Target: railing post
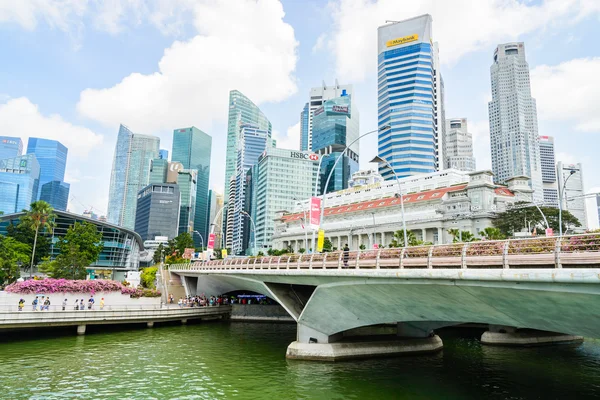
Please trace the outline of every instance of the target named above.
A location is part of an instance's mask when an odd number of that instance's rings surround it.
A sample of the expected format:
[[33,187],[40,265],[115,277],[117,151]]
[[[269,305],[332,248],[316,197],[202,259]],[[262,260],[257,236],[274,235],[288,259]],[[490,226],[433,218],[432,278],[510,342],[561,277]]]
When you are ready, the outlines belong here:
[[510,240],[506,240],[504,244],[503,251],[503,268],[505,269],[509,269],[509,262],[508,258],[509,250]]
[[435,246],[430,246],[428,251],[427,266],[428,269],[432,269],[432,255],[434,247]]
[[288,256],[287,258],[286,265],[286,269],[289,269],[290,258],[292,257]]
[[342,267],[342,261],[343,253],[345,252],[341,251],[338,258],[338,269],[341,269]]
[[555,268],[560,269],[562,268],[561,260],[562,242],[561,238],[559,235],[556,240],[555,247]]
[[465,242],[462,249],[461,254],[461,267],[462,269],[466,269],[467,267],[467,260],[466,260],[468,244],[469,243]]
[[302,268],[301,267],[301,261],[303,256],[301,253],[298,258],[297,265],[298,265],[298,269]]
[[382,250],[380,249],[377,250],[376,261],[376,269],[380,269],[380,255]]
[[[327,268],[326,267],[326,261],[328,253],[324,253],[323,257],[322,268],[323,269]],[[311,260],[311,265],[312,263],[312,258]]]
[[400,269],[404,269],[404,264],[403,262],[406,249],[406,247],[403,247],[401,252],[400,254],[399,267]]
[[310,255],[309,264],[309,269],[312,269],[312,265],[314,264],[312,264],[314,256],[314,253]]
[[362,251],[358,250],[356,255],[356,259],[355,268],[358,269],[359,269],[360,252]]

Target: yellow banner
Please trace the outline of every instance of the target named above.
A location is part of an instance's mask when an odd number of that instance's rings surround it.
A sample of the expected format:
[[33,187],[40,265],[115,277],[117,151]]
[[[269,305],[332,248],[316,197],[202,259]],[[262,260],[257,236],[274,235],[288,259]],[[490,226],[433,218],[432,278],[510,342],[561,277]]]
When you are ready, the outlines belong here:
[[407,36],[390,40],[386,42],[386,47],[390,47],[407,43],[412,42],[418,40],[418,34],[415,34]]
[[320,229],[318,232],[317,247],[317,252],[322,252],[324,245],[324,241],[325,237],[324,234],[324,230]]
[[221,252],[223,260],[224,259],[226,258],[228,254],[226,249],[222,249]]

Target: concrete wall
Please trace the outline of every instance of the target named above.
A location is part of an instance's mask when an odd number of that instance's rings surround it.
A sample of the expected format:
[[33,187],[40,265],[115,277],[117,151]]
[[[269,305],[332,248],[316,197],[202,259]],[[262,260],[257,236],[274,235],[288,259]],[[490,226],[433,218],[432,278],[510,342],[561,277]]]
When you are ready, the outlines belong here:
[[[97,292],[94,294],[95,304],[95,308],[99,309],[99,303],[101,298],[105,298],[105,309],[113,309],[111,308],[121,309],[127,307],[143,307],[160,305],[160,297],[152,298],[145,298],[145,297],[134,299],[128,295],[124,295],[119,292]],[[36,295],[30,294],[9,293],[4,291],[0,291],[0,311],[17,310],[19,299],[23,298],[25,301],[25,310],[31,310],[31,304]],[[90,293],[51,293],[43,295],[51,298],[51,310],[60,309],[64,299],[67,299],[67,310],[73,310],[75,300],[83,299],[87,310],[87,302],[91,295]]]
[[263,321],[286,322],[295,322],[285,309],[279,305],[251,305],[233,304],[232,309],[231,320],[238,321]]

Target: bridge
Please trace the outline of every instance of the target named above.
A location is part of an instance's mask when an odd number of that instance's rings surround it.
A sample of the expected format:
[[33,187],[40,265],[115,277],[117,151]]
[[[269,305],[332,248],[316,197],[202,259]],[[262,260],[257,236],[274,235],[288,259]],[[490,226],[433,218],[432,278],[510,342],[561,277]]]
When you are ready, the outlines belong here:
[[[245,290],[264,294],[279,302],[298,324],[297,340],[288,346],[287,357],[292,358],[336,360],[348,357],[439,350],[442,346],[441,340],[432,333],[437,328],[467,323],[488,324],[492,330],[481,337],[484,342],[500,344],[532,343],[574,340],[575,336],[600,337],[600,234],[590,234],[577,236],[477,242],[348,252],[233,259],[169,266],[169,273],[179,275],[188,294],[219,294],[237,290]],[[372,334],[382,330],[389,332],[389,324],[393,324],[399,340],[349,344],[347,338],[363,333]],[[533,333],[517,330],[523,328],[561,334]]]

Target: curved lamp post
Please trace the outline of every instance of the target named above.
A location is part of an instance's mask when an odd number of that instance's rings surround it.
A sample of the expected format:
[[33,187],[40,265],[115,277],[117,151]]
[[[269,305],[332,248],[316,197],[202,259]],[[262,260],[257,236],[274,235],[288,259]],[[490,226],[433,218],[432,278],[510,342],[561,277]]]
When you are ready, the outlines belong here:
[[199,236],[201,243],[201,249],[205,248],[204,247],[204,243],[202,235],[196,230],[194,230],[193,233],[195,233]]
[[[303,206],[303,215],[304,221],[303,219],[304,228],[305,240],[304,247],[305,245],[305,250],[308,254],[308,231],[307,233],[308,226],[308,222],[306,218],[306,211]],[[301,201],[294,197],[293,199],[295,200],[297,205],[301,205]]]
[[[319,226],[321,227],[323,224],[324,213],[327,190],[332,175],[335,170],[335,168],[340,160],[345,154],[347,149],[355,143],[360,139],[370,134],[377,132],[383,132],[388,130],[392,127],[390,125],[386,125],[381,128],[376,130],[370,131],[359,136],[354,140],[350,143],[346,145],[344,149],[336,159],[326,181],[325,185],[323,189],[323,195],[321,203]],[[313,246],[314,248],[314,233],[313,231]],[[313,248],[313,252],[315,249]]]
[[[534,205],[542,216],[547,229],[550,229],[548,221],[545,215],[541,209],[538,204],[533,201],[531,203]],[[525,194],[527,193],[517,190],[512,190],[515,192]]]
[[565,180],[562,186],[562,188],[560,192],[559,201],[559,235],[561,238],[563,234],[562,225],[562,209],[563,205],[562,205],[564,197],[564,193],[566,189],[566,185],[570,177],[576,173],[576,170],[570,170],[570,173]]
[[[322,164],[323,159],[331,155],[330,153],[320,156],[315,182],[314,189],[314,197],[317,197],[318,193],[318,184],[320,180],[320,171]],[[307,253],[313,252],[314,253],[316,249],[315,242],[315,235],[316,231],[312,228],[312,236],[311,241],[312,251],[309,252],[308,243],[306,245],[307,249]],[[310,214],[312,210],[309,211],[309,216],[312,215]],[[309,210],[311,206],[309,201]],[[305,224],[307,222],[305,217]],[[344,149],[344,153],[345,151],[347,149]]]

